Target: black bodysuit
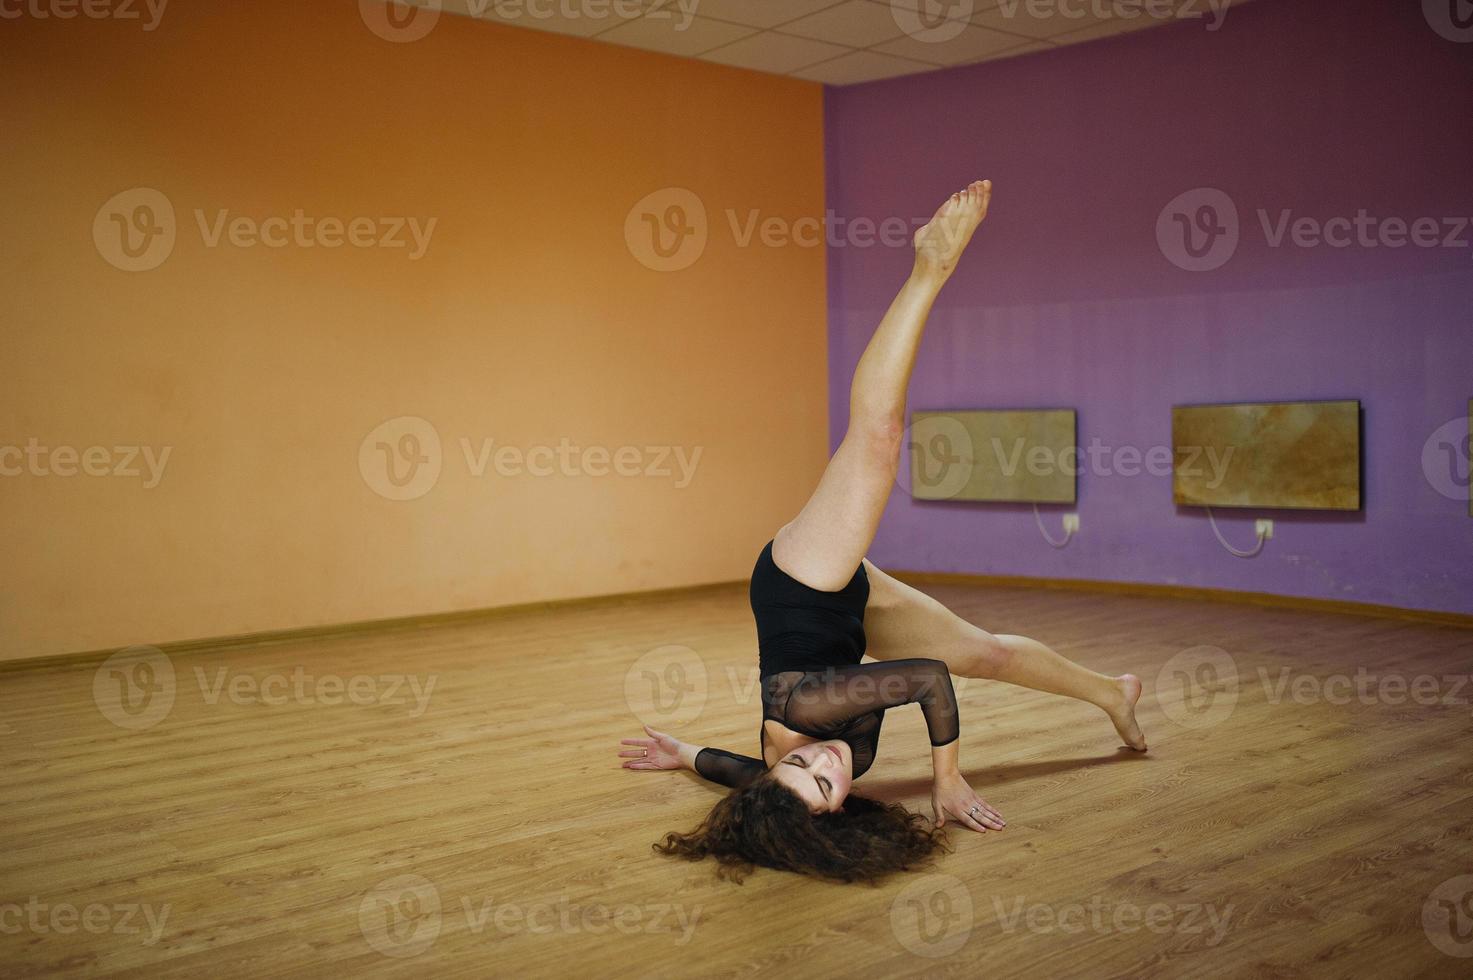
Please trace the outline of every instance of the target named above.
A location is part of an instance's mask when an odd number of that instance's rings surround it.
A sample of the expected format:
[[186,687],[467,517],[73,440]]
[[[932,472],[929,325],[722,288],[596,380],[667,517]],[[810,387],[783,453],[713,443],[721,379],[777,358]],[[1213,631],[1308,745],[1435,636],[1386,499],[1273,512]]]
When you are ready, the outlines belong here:
[[[759,741],[765,749],[765,719],[774,719],[793,731],[819,739],[842,739],[853,751],[853,777],[860,777],[873,763],[885,709],[913,702],[921,704],[933,747],[951,743],[959,734],[955,693],[944,661],[924,658],[861,663],[866,647],[863,618],[870,585],[862,562],[844,588],[831,593],[806,586],[775,566],[770,540],[757,558],[748,592],[757,627],[764,724],[759,731]],[[694,762],[699,775],[728,786],[739,787],[768,769],[764,760],[707,747],[698,753]]]

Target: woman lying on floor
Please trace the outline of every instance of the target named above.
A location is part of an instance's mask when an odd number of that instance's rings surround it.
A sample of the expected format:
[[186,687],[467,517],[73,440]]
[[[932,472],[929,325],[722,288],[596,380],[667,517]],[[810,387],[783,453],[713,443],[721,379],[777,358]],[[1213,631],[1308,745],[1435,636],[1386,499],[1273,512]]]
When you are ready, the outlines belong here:
[[[915,267],[867,345],[852,380],[848,429],[807,505],[764,546],[751,575],[750,600],[757,626],[763,711],[760,759],[687,743],[646,726],[647,738],[622,739],[625,768],[639,770],[689,769],[733,789],[691,833],[669,833],[656,850],[688,859],[716,858],[719,872],[739,880],[757,864],[841,881],[876,880],[891,872],[924,864],[945,843],[942,829],[949,819],[973,831],[1002,830],[1007,823],[965,782],[958,765],[958,711],[950,675],[993,679],[1087,701],[1103,709],[1128,747],[1142,751],[1147,747],[1134,715],[1142,685],[1133,674],[1110,677],[1083,668],[1027,636],[990,634],[955,615],[936,600],[883,573],[865,557],[896,476],[902,447],[905,394],[928,312],[990,205],[991,183],[982,180],[951,196],[915,236]],[[885,710],[914,702],[923,710],[932,748],[934,819],[851,794],[851,783],[871,767]],[[860,663],[866,653],[879,662]]]

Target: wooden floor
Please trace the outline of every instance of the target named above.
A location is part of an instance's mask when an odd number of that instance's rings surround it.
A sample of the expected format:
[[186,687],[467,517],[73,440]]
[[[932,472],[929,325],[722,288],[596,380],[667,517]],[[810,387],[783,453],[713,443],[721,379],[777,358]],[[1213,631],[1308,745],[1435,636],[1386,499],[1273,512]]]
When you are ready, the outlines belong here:
[[[795,976],[1469,976],[1473,949],[1473,871],[1472,632],[1452,627],[1171,599],[953,586],[927,588],[966,617],[995,631],[1030,634],[1100,671],[1140,673],[1149,756],[1122,754],[1106,718],[1090,706],[982,681],[961,681],[963,773],[1010,822],[999,835],[952,831],[955,853],[879,888],[831,885],[760,870],[743,887],[716,881],[711,868],[653,856],[648,846],[665,830],[692,827],[720,792],[685,773],[636,773],[618,768],[615,743],[648,719],[695,740],[754,754],[758,720],[753,629],[742,586],[688,594],[509,614],[471,622],[173,655],[166,661],[0,671],[0,972],[7,976]],[[919,710],[902,707],[889,715],[876,766],[857,789],[928,810],[928,747]]]

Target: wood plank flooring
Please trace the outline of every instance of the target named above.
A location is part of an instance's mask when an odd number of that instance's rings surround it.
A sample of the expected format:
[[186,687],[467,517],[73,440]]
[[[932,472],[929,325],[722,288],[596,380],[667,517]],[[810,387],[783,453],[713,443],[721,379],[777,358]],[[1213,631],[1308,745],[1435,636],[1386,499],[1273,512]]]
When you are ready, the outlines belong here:
[[[931,584],[924,589],[984,628],[1034,636],[1096,670],[1141,674],[1148,756],[1121,752],[1107,719],[1091,706],[985,681],[961,679],[963,772],[1010,824],[984,837],[953,829],[954,854],[879,887],[829,885],[761,869],[742,886],[716,881],[711,866],[659,858],[648,847],[665,830],[691,828],[722,791],[686,774],[620,770],[615,744],[646,720],[689,739],[755,755],[758,718],[754,632],[743,586],[505,614],[472,621],[173,654],[148,653],[0,673],[0,976],[274,977],[337,976],[676,977],[1469,976],[1473,962],[1473,630],[1401,621],[1185,600]],[[929,811],[929,752],[920,711],[906,707],[889,713],[877,763],[856,790]]]

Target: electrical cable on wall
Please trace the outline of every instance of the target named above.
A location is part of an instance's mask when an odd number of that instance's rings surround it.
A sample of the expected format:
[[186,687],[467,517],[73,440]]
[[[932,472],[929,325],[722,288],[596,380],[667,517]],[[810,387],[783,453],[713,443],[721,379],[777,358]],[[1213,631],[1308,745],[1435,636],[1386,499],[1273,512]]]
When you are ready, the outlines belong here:
[[1033,503],[1033,511],[1035,520],[1040,532],[1047,543],[1052,547],[1057,549],[1065,547],[1070,541],[1074,533],[1074,529],[1066,529],[1064,537],[1061,541],[1055,541],[1048,533],[1043,524],[1037,503]]
[[1252,558],[1261,552],[1267,539],[1267,534],[1261,527],[1257,532],[1257,544],[1250,550],[1240,550],[1233,547],[1222,535],[1215,521],[1211,507],[1205,507],[1213,531],[1221,545],[1234,556],[1242,558]]

